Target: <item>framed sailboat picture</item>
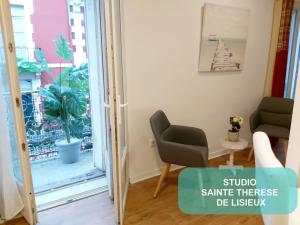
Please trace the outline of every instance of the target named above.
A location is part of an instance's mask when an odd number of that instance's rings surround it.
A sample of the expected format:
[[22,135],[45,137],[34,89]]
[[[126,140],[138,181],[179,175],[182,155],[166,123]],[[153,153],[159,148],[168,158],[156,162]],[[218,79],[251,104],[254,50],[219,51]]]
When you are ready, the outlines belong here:
[[202,29],[200,46],[199,69],[200,72],[217,71],[239,71],[243,69],[244,65],[244,59],[246,48],[250,12],[249,10],[211,4],[205,4],[203,8]]

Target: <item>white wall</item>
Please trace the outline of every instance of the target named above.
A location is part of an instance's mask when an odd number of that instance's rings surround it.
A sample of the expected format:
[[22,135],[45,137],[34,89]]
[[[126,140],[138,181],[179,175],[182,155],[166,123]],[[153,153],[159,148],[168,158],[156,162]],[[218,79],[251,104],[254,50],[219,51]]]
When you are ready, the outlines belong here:
[[[152,136],[149,124],[149,117],[158,109],[163,109],[172,123],[194,126],[204,129],[207,135],[210,151],[214,151],[220,149],[219,139],[225,136],[229,126],[229,116],[237,114],[245,117],[247,122],[250,113],[254,111],[262,97],[264,85],[271,32],[273,5],[273,0],[150,0],[124,0],[124,46],[126,63],[127,91],[129,106],[128,116],[130,167],[130,176],[132,182],[157,174],[162,166],[157,152],[149,143]],[[250,9],[251,14],[244,70],[240,72],[198,73],[198,62],[201,22],[201,8],[205,2]],[[248,123],[242,129],[242,137],[250,138]]]

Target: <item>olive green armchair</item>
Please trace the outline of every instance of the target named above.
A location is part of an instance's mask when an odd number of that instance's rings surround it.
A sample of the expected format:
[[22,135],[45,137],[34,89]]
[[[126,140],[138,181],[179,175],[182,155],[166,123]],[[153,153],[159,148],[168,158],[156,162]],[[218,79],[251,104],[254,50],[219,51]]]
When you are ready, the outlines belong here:
[[[266,133],[269,137],[273,137],[277,138],[282,141],[284,145],[285,153],[287,152],[288,142],[290,130],[294,101],[292,99],[271,97],[264,97],[259,105],[257,109],[250,117],[250,129],[252,133],[260,131]],[[252,160],[253,153],[253,149],[251,149],[248,157],[248,161]]]

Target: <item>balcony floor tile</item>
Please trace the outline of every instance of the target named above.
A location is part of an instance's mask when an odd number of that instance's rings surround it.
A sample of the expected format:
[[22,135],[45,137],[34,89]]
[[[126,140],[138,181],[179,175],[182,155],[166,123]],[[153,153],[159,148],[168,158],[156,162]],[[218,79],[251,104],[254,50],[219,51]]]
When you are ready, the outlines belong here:
[[63,164],[59,158],[38,162],[33,162],[31,163],[33,182],[34,188],[36,193],[38,193],[66,186],[72,184],[91,179],[105,175],[105,172],[94,167],[93,158],[93,152],[91,151],[80,154],[80,159],[78,162],[71,164]]

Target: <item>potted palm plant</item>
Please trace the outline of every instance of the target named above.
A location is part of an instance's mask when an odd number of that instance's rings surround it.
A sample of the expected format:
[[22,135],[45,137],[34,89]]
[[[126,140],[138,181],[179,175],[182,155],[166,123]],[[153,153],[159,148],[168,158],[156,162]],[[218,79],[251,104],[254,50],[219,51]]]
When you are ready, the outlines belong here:
[[[60,124],[64,132],[65,138],[56,141],[55,144],[58,149],[62,161],[67,164],[76,162],[79,160],[79,156],[81,145],[81,139],[71,135],[79,132],[83,119],[83,115],[87,112],[87,99],[85,90],[82,90],[76,86],[72,85],[72,83],[66,82],[66,78],[73,69],[67,68],[62,72],[60,66],[60,73],[56,80],[51,84],[47,85],[39,90],[40,95],[43,97],[44,111],[47,120],[53,121],[54,120]],[[65,61],[71,61],[73,57],[73,52],[68,46],[67,41],[61,36],[59,36],[56,41],[56,54],[61,57]],[[73,77],[72,82],[76,84],[76,83]],[[77,132],[72,132],[72,130],[77,130]],[[80,79],[76,82],[80,83]]]

